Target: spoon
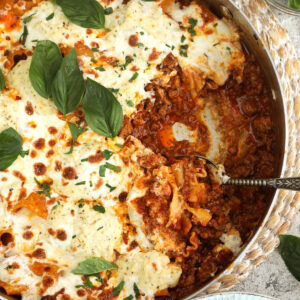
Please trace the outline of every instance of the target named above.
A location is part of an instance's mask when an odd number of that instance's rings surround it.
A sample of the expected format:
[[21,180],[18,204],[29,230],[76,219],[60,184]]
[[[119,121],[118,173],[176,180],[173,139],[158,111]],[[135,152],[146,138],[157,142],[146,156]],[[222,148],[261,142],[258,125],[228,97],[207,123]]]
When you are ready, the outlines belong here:
[[272,187],[278,189],[286,189],[296,191],[300,191],[300,177],[280,178],[256,179],[249,179],[231,178],[228,176],[226,174],[223,166],[216,163],[206,157],[196,154],[186,155],[177,155],[172,157],[177,158],[184,158],[184,157],[188,158],[192,156],[196,157],[204,160],[217,169],[217,175],[219,178],[222,185],[226,185],[249,186],[257,186]]

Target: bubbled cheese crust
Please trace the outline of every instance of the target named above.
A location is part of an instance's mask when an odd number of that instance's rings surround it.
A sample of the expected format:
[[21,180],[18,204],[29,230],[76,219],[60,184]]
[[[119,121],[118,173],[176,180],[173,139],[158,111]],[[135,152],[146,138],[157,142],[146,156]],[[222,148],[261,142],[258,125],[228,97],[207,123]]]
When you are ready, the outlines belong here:
[[[159,244],[165,240],[156,232],[150,239],[145,232],[142,218],[131,202],[146,193],[147,187],[140,182],[145,173],[138,163],[138,154],[152,153],[132,137],[130,146],[121,149],[115,144],[125,144],[122,138],[107,139],[89,130],[79,136],[72,154],[67,154],[72,138],[66,121],[77,122],[79,115],[71,113],[66,120],[59,112],[51,99],[43,99],[33,89],[28,76],[31,57],[21,61],[8,72],[10,67],[4,54],[4,49],[16,51],[23,47],[17,43],[25,25],[21,20],[15,28],[8,30],[0,21],[0,64],[5,73],[7,89],[0,93],[0,132],[9,127],[16,129],[23,139],[23,150],[29,150],[30,154],[17,159],[5,172],[0,172],[1,187],[0,196],[0,231],[10,231],[14,236],[13,244],[0,246],[0,281],[24,287],[22,294],[24,299],[37,299],[42,295],[52,295],[63,288],[74,299],[78,298],[75,286],[83,283],[81,277],[70,272],[80,262],[89,257],[101,257],[118,265],[118,270],[112,274],[107,283],[111,289],[121,281],[126,283],[118,298],[122,299],[133,293],[133,284],[137,283],[144,297],[152,299],[157,292],[177,285],[181,274],[181,268],[170,261]],[[106,17],[106,27],[111,30],[88,30],[71,23],[63,13],[60,7],[49,1],[43,1],[28,11],[23,17],[33,16],[27,24],[28,36],[24,47],[29,51],[34,51],[36,40],[50,39],[63,49],[76,47],[79,43],[90,51],[78,53],[79,66],[85,78],[90,77],[108,88],[112,88],[126,115],[130,116],[141,101],[147,98],[154,100],[154,95],[144,89],[155,78],[165,78],[159,67],[163,60],[170,52],[177,58],[184,74],[197,74],[204,83],[207,78],[222,86],[233,70],[240,70],[244,60],[237,31],[229,22],[212,17],[208,23],[203,18],[203,8],[194,3],[183,9],[175,2],[166,7],[163,2],[150,2],[131,0],[128,4],[115,0],[110,5],[114,12]],[[12,209],[23,199],[40,190],[35,178],[40,182],[51,182],[51,198],[43,197],[45,217],[28,208]],[[34,273],[30,266],[35,260],[57,265],[60,276],[46,289],[41,289],[42,276]],[[99,166],[108,162],[120,168],[120,173],[106,168],[106,177],[99,176]],[[191,36],[189,32],[189,18],[197,19],[196,34]],[[46,257],[35,257],[30,254],[42,248]],[[229,249],[236,242],[224,235],[224,241]],[[113,151],[113,155],[107,160],[101,154],[103,150]],[[186,139],[178,125],[175,129],[179,140]],[[127,202],[121,204],[118,200],[122,193],[127,195]],[[95,204],[105,207],[104,213],[94,210]],[[134,35],[138,43],[133,45],[129,42]],[[182,45],[187,49],[187,56],[182,55]],[[101,284],[93,278],[92,282],[96,288]],[[9,268],[14,262],[20,267],[14,269]],[[133,60],[125,67],[126,57]],[[136,71],[139,76],[134,80],[130,80]],[[51,13],[55,13],[51,20],[45,21]],[[91,54],[91,48],[98,48],[97,52]],[[132,242],[136,242],[138,246],[128,247]],[[194,138],[191,131],[188,138]],[[25,238],[28,231],[31,237]]]

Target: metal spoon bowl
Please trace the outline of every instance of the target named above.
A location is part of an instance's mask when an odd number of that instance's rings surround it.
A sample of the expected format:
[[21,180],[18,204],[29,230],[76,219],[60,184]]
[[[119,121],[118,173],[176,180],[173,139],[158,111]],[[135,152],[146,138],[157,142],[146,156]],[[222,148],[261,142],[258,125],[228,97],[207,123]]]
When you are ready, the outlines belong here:
[[257,186],[272,187],[276,189],[284,189],[296,191],[300,191],[300,177],[280,178],[257,179],[247,178],[243,179],[239,178],[231,178],[226,175],[224,168],[220,165],[209,159],[201,155],[195,154],[188,155],[184,154],[180,155],[172,156],[177,159],[195,157],[204,160],[215,168],[216,168],[218,172],[218,176],[220,179],[222,185],[226,185],[249,186]]

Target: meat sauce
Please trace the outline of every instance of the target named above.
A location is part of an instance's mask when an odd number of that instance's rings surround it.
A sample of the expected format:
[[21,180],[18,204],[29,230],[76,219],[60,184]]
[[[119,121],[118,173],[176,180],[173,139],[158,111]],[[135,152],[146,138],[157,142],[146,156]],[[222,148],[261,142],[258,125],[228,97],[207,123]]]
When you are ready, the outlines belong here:
[[[235,255],[228,249],[217,250],[221,235],[230,228],[234,228],[239,231],[242,242],[246,242],[257,228],[269,205],[268,191],[262,188],[248,187],[221,186],[209,181],[209,176],[203,182],[207,184],[205,199],[200,200],[202,208],[209,209],[212,216],[206,226],[193,221],[192,213],[186,212],[184,216],[184,220],[191,220],[190,229],[187,234],[183,233],[185,226],[177,228],[165,228],[166,234],[173,237],[177,244],[182,246],[185,251],[184,255],[169,252],[170,259],[181,265],[183,271],[178,285],[174,288],[169,290],[169,295],[156,297],[158,299],[176,299],[186,296],[207,282],[231,264]],[[217,114],[220,124],[218,130],[222,133],[224,146],[223,163],[229,176],[236,177],[258,177],[265,178],[273,176],[275,172],[275,133],[274,126],[271,116],[271,107],[272,97],[263,75],[253,56],[245,51],[246,61],[242,82],[238,82],[232,77],[228,79],[225,85],[217,88],[208,82],[197,97],[203,99]],[[146,86],[147,90],[154,91],[156,97],[154,103],[147,99],[139,105],[136,113],[132,118],[125,121],[120,134],[124,137],[131,134],[156,153],[169,157],[179,154],[196,152],[205,155],[210,147],[209,131],[205,123],[198,115],[203,105],[190,94],[186,87],[184,75],[175,58],[169,54],[160,67],[164,73],[176,69],[177,73],[164,87],[159,81],[154,81]],[[144,197],[137,199],[139,210],[149,231],[157,227],[156,219],[162,220],[161,226],[165,227],[169,213],[171,195],[160,198],[155,195],[152,182],[148,193]],[[165,129],[178,121],[182,122],[198,132],[196,143],[190,143],[186,140],[178,142],[171,137]],[[181,192],[185,197],[189,197],[189,191],[183,188]],[[169,164],[175,163],[170,159]],[[158,202],[162,205],[153,205]]]

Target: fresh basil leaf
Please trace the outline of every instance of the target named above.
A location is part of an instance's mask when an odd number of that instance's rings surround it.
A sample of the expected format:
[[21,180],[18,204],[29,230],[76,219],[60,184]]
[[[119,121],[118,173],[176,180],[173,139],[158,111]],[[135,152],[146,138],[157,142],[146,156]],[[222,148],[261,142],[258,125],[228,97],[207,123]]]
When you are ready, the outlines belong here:
[[70,152],[64,153],[67,154],[71,154],[73,151],[73,147],[77,139],[82,133],[86,131],[86,129],[81,127],[79,127],[74,124],[70,122],[68,122],[68,124],[72,137],[72,145],[69,151]]
[[123,289],[125,283],[126,282],[122,281],[113,289],[112,293],[114,297],[118,296],[122,289]]
[[53,99],[56,106],[64,115],[74,110],[80,102],[83,95],[85,89],[85,85],[83,77],[81,72],[79,68],[76,51],[74,47],[63,60],[59,69],[54,78],[51,89]]
[[6,129],[0,133],[0,171],[1,171],[9,167],[15,161],[22,150],[22,139],[18,133],[17,132],[17,131],[10,127],[10,128]]
[[122,107],[113,94],[107,89],[105,87],[89,78],[87,80],[86,92],[83,101],[83,107],[85,114],[85,118],[88,124],[94,132],[95,132],[106,137],[115,137],[119,132],[122,126],[123,122],[123,112]]
[[292,235],[280,235],[280,243],[279,252],[287,267],[294,277],[299,281],[300,281],[300,238]]
[[81,27],[99,29],[104,28],[105,24],[105,20],[104,9],[98,1],[94,0],[57,0],[56,2],[62,9],[64,13],[70,21]]
[[105,209],[102,205],[98,204],[97,204],[93,206],[93,210],[94,210],[100,213],[105,213]]
[[109,150],[105,149],[106,150],[102,151],[102,154],[107,161],[108,159],[109,161],[110,157],[115,153]]
[[296,9],[300,9],[300,1],[298,0],[289,0],[288,2],[288,6],[291,8]]
[[116,269],[117,269],[117,265],[114,264],[101,258],[96,257],[92,257],[87,259],[82,262],[75,268],[71,271],[72,273],[82,275],[89,275],[103,271],[107,270]]
[[62,62],[62,56],[60,50],[56,44],[48,40],[39,41],[36,46],[31,63],[29,73],[29,77],[32,85],[36,92],[41,96],[47,99],[51,96],[51,87],[54,78]]
[[0,90],[3,90],[5,87],[5,80],[4,75],[2,71],[2,69],[0,69]]

